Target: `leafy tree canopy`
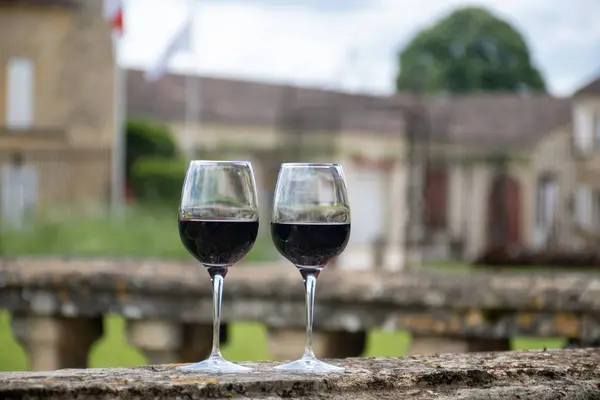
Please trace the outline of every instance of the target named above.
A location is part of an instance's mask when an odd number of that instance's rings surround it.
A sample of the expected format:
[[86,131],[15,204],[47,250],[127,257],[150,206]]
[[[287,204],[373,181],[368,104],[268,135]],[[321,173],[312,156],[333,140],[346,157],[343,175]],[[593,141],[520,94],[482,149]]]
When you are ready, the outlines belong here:
[[481,91],[545,91],[546,86],[540,71],[532,64],[529,50],[522,35],[507,22],[495,16],[485,9],[476,7],[466,7],[457,10],[417,34],[399,54],[399,72],[397,76],[396,86],[399,91],[467,93]]

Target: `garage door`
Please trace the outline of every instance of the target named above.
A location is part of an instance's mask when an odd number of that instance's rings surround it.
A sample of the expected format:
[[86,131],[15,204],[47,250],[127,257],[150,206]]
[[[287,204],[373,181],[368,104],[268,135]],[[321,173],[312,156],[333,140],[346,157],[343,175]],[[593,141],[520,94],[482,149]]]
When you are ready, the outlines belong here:
[[347,180],[351,214],[352,231],[350,243],[355,244],[371,244],[380,234],[384,226],[385,216],[385,172],[373,170],[371,171],[354,171],[346,176]]

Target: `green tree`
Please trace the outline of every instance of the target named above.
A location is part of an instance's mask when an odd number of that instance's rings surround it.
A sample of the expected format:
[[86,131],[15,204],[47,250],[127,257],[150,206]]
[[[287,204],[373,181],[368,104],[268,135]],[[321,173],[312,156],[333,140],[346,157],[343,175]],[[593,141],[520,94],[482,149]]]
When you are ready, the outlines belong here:
[[480,91],[515,91],[520,90],[545,91],[546,85],[540,72],[532,63],[528,47],[520,33],[506,21],[495,16],[485,9],[474,7],[466,7],[457,10],[417,34],[399,54],[399,71],[396,82],[398,91],[466,93]]

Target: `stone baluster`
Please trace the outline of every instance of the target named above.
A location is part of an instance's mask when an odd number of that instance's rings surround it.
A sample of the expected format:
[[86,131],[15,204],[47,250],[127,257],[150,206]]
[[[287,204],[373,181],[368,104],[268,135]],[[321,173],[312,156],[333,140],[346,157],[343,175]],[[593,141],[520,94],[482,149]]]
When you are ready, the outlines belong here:
[[[364,352],[366,340],[366,332],[327,331],[314,329],[313,334],[313,347],[315,354],[318,358],[339,358],[358,357]],[[274,360],[280,361],[296,359],[300,357],[303,351],[306,339],[306,333],[304,329],[300,328],[278,328],[270,327],[268,330],[268,348]]]
[[149,364],[167,364],[179,362],[179,350],[182,345],[183,333],[183,329],[181,324],[177,322],[163,319],[148,319],[146,320],[131,320],[127,321],[127,328],[126,335],[128,343],[142,352],[145,356]]
[[[127,337],[128,343],[142,352],[150,364],[186,363],[200,361],[209,355],[212,345],[212,325],[206,324],[189,324],[163,319],[148,319],[146,320],[128,320],[127,325]],[[227,340],[227,326],[223,325],[221,329],[221,344],[225,344]]]
[[94,342],[102,336],[103,332],[102,318],[69,318],[53,316],[13,315],[11,323],[12,330],[16,339],[24,348],[28,354],[29,369],[35,371],[68,368],[86,368],[89,351]]

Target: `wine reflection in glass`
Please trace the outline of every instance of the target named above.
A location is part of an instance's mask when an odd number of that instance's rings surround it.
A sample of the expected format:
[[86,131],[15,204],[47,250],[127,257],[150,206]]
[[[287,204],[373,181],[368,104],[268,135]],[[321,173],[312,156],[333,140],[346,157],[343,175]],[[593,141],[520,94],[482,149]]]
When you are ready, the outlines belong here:
[[342,253],[348,242],[350,234],[350,209],[342,165],[317,163],[287,163],[280,166],[275,190],[271,230],[272,239],[277,250],[289,261],[297,267],[304,280],[306,300],[306,345],[303,355],[299,360],[276,367],[279,370],[299,372],[344,372],[344,369],[318,360],[313,352],[312,343],[313,315],[316,280],[323,269],[336,257]]
[[252,248],[256,240],[259,226],[257,197],[254,177],[251,163],[243,161],[204,161],[194,160],[189,164],[183,186],[179,217],[179,232],[182,243],[189,253],[205,267],[210,276],[213,287],[213,342],[211,354],[206,360],[183,367],[184,369],[220,373],[243,372],[251,369],[225,360],[221,354],[219,339],[222,294],[224,279],[230,268],[244,257]]

